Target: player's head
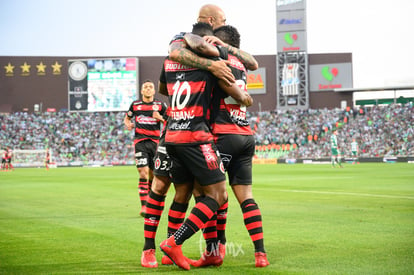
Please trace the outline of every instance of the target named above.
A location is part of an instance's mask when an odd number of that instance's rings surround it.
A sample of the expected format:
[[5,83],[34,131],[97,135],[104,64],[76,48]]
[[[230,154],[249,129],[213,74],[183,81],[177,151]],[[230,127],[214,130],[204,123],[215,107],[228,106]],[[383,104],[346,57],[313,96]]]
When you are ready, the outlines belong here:
[[333,132],[334,135],[338,134],[337,133],[337,129],[334,129]]
[[155,93],[155,86],[153,81],[148,79],[144,81],[141,86],[141,93],[143,97],[144,100],[151,100],[153,97]]
[[214,35],[212,26],[207,23],[203,22],[198,22],[194,24],[193,23],[192,34],[198,35],[202,37],[208,35]]
[[226,18],[224,12],[221,8],[216,5],[210,4],[206,4],[200,8],[198,17],[197,22],[204,22],[209,24],[215,29],[226,24]]
[[224,42],[234,47],[239,48],[240,48],[240,35],[238,31],[235,27],[229,25],[225,25],[218,28],[214,30],[214,35]]

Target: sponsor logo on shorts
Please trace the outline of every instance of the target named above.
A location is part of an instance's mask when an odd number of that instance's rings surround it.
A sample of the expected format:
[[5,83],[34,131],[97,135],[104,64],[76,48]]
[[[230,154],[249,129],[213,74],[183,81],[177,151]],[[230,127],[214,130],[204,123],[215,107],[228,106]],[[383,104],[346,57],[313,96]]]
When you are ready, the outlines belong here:
[[[218,169],[219,167],[218,168],[217,156],[211,145],[212,144],[202,144],[201,146],[200,144],[201,150],[202,152],[206,161],[206,163],[209,169],[212,170]],[[223,166],[223,170],[224,172],[224,168]],[[220,163],[222,163],[221,160]]]
[[141,159],[136,159],[136,165],[146,166],[148,163],[147,159],[145,158],[139,158]]
[[159,169],[161,164],[161,162],[159,158],[158,157],[155,161],[155,164],[154,162],[155,169]]

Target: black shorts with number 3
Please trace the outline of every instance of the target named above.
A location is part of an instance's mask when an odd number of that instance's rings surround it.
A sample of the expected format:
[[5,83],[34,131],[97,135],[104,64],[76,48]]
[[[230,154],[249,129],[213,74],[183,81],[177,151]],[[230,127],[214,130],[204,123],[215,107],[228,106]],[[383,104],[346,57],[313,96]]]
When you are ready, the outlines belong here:
[[171,160],[168,154],[167,154],[165,145],[160,143],[157,148],[157,151],[154,160],[154,167],[153,174],[157,176],[170,177],[170,174]]

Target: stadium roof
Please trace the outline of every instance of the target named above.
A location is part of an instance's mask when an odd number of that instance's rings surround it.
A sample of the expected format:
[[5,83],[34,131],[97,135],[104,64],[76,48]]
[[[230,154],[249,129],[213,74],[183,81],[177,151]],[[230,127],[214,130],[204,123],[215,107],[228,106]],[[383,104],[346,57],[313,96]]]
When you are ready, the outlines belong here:
[[414,90],[414,85],[410,85],[408,86],[397,86],[381,87],[361,88],[336,88],[332,90],[335,92],[368,92],[370,91],[375,92],[380,91],[384,91],[395,90],[393,91],[400,90]]

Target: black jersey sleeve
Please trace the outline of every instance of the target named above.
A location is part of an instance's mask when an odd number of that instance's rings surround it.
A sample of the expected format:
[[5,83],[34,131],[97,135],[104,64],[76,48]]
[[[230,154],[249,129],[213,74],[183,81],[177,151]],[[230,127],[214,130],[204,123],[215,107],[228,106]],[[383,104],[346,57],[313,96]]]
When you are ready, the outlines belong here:
[[228,59],[228,49],[223,47],[219,45],[216,46],[216,47],[218,50],[220,54],[220,58],[226,60]]
[[184,34],[185,36],[186,32],[179,32],[181,33],[177,34],[171,39],[170,44],[175,41],[179,40],[183,40],[184,38]]
[[162,104],[162,106],[161,113],[163,117],[166,113],[167,111],[167,105],[164,101]]
[[134,116],[133,109],[133,103],[135,102],[132,102],[126,114],[129,118],[132,118]]
[[162,64],[161,73],[160,71],[159,81],[162,83],[166,83],[166,78],[164,65],[165,61],[168,57],[167,56],[164,60],[164,62]]

